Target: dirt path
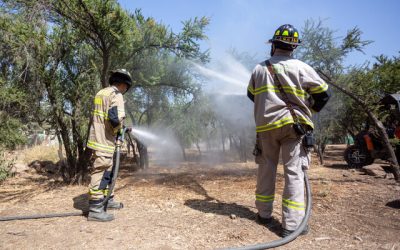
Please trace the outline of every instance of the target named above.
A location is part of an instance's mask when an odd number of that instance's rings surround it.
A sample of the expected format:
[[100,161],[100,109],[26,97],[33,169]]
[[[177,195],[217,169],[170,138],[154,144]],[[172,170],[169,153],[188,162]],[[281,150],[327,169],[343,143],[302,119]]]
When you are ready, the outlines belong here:
[[[278,184],[274,216],[276,220],[274,226],[269,229],[255,223],[254,195],[256,175],[256,167],[254,163],[228,163],[221,165],[212,165],[193,163],[186,163],[172,168],[152,166],[146,171],[130,171],[126,168],[122,169],[116,192],[119,199],[124,202],[125,208],[114,212],[116,220],[109,223],[87,222],[85,217],[76,217],[18,221],[0,222],[0,249],[191,249],[211,249],[250,244],[278,239],[277,233],[280,227],[281,205],[279,197],[282,192],[283,181],[281,171],[278,177]],[[299,238],[281,249],[400,249],[400,191],[400,187],[393,179],[375,178],[354,170],[347,170],[341,158],[342,146],[331,146],[328,150],[325,167],[314,164],[309,173],[312,185],[314,202],[310,234]],[[86,199],[86,186],[65,186],[44,176],[30,172],[9,179],[0,186],[0,216],[71,211],[87,210]]]

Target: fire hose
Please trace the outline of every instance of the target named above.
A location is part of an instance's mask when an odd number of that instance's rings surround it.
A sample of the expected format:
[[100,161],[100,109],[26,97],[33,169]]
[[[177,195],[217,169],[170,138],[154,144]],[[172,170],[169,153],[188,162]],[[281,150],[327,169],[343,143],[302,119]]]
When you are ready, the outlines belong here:
[[[304,171],[304,177],[306,193],[306,199],[307,199],[305,215],[302,221],[297,229],[291,234],[281,239],[269,242],[235,248],[228,247],[224,249],[235,250],[251,250],[266,249],[278,247],[286,244],[296,239],[302,232],[307,225],[311,215],[312,201],[311,190],[306,168]],[[111,183],[109,187],[109,191],[102,203],[106,208],[108,200],[109,200],[115,185],[119,170],[120,162],[121,142],[123,142],[125,138],[125,133],[130,130],[128,128],[124,128],[120,134],[116,144],[115,151],[115,162],[114,167],[112,173],[112,179]],[[10,216],[0,217],[0,221],[23,220],[31,219],[52,218],[59,217],[82,216],[87,215],[82,211],[80,212],[52,213],[46,214],[27,215],[15,216]],[[130,143],[133,143],[129,132],[128,137]]]
[[226,250],[251,250],[266,249],[278,247],[286,244],[296,239],[303,231],[307,225],[310,217],[311,216],[312,200],[311,190],[309,181],[306,169],[303,169],[304,173],[304,177],[306,193],[306,200],[307,198],[306,206],[305,215],[302,221],[297,229],[291,234],[283,238],[269,242],[262,243],[253,245],[238,247],[239,248],[234,248],[230,247],[224,249]]
[[[124,141],[126,132],[129,131],[129,128],[123,128],[117,138],[117,142],[115,148],[115,160],[114,167],[112,171],[112,178],[111,183],[109,186],[109,191],[107,195],[101,204],[102,206],[107,207],[107,203],[111,196],[112,192],[114,189],[119,170],[120,162],[120,157],[122,142]],[[49,218],[60,217],[83,216],[87,214],[82,211],[78,212],[55,213],[41,214],[28,215],[14,216],[10,216],[0,217],[0,221],[23,220]],[[132,143],[132,140],[128,132],[128,138],[130,143]]]

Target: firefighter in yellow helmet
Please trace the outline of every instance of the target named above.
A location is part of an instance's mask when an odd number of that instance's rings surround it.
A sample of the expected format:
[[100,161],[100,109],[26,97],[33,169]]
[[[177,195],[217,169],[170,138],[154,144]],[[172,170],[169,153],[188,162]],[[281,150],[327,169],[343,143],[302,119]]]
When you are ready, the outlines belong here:
[[123,95],[132,86],[132,81],[130,73],[124,69],[120,69],[112,71],[109,80],[110,86],[100,90],[95,96],[94,101],[93,119],[90,129],[87,147],[94,150],[94,161],[91,173],[91,181],[89,187],[89,209],[88,220],[97,221],[110,221],[114,219],[114,215],[106,213],[106,209],[118,209],[122,208],[122,203],[116,202],[112,194],[107,203],[107,208],[104,208],[103,201],[108,192],[108,187],[111,182],[112,177],[113,157],[115,146],[117,133],[122,127],[125,114]]
[[[257,65],[253,70],[248,87],[248,96],[254,103],[254,115],[256,124],[257,140],[256,147],[254,152],[258,166],[257,182],[255,202],[258,211],[257,219],[260,224],[267,224],[271,222],[272,218],[273,203],[275,198],[275,180],[280,151],[282,157],[284,172],[285,184],[282,196],[282,227],[281,236],[285,237],[292,233],[298,227],[302,220],[305,212],[304,193],[304,174],[303,169],[308,169],[310,162],[308,147],[312,146],[312,131],[314,126],[311,118],[313,112],[319,112],[329,100],[328,87],[312,67],[303,62],[292,57],[293,52],[301,42],[298,30],[288,23],[279,27],[275,32],[271,41],[271,58]],[[308,233],[308,225],[303,233]]]

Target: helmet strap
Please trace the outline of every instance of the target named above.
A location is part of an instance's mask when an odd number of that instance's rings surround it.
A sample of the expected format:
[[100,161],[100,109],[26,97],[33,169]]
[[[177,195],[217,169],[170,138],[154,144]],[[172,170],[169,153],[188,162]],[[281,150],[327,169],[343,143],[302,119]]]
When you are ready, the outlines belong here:
[[274,43],[271,44],[270,56],[273,56],[275,52],[276,49]]

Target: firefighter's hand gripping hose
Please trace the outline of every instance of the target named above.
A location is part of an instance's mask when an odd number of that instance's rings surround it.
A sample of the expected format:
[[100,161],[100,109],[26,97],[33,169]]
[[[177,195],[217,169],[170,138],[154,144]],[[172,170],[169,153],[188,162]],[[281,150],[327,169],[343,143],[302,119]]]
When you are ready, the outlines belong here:
[[[117,138],[116,148],[115,150],[116,156],[115,161],[115,165],[113,173],[112,181],[109,188],[109,191],[102,203],[102,205],[107,205],[108,200],[109,200],[115,185],[119,170],[120,160],[121,145],[125,138],[125,133],[130,131],[131,128],[123,128]],[[26,215],[16,216],[10,216],[0,217],[0,221],[22,220],[33,219],[52,218],[57,217],[82,216],[87,214],[82,211],[78,212],[55,213],[45,214]]]
[[227,248],[224,250],[251,250],[266,249],[278,247],[286,244],[296,239],[302,232],[307,225],[309,219],[311,215],[312,201],[311,190],[309,181],[307,173],[307,170],[304,169],[304,176],[306,191],[306,195],[307,199],[305,215],[301,223],[297,229],[291,234],[281,239],[269,242],[246,246],[235,248]]

